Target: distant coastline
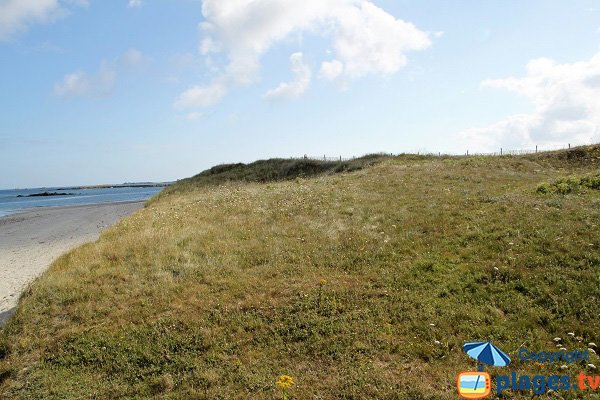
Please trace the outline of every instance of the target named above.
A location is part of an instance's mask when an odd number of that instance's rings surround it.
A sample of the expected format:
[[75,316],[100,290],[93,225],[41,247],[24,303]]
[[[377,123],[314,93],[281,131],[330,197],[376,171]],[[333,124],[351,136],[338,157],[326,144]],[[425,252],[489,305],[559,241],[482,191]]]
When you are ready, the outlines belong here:
[[76,194],[72,193],[67,193],[49,192],[45,191],[45,192],[29,194],[27,195],[19,195],[15,196],[18,198],[29,197],[39,197],[60,196],[73,196]]

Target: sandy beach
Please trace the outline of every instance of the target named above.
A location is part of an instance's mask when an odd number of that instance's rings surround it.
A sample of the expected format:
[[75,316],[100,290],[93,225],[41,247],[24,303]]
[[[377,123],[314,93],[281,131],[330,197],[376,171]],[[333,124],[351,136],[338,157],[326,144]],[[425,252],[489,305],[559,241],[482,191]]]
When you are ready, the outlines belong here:
[[65,252],[81,244],[97,239],[101,231],[123,217],[132,213],[143,206],[143,201],[114,203],[38,209],[0,218],[0,326],[10,316],[19,299],[20,294],[30,282],[45,271],[53,260]]

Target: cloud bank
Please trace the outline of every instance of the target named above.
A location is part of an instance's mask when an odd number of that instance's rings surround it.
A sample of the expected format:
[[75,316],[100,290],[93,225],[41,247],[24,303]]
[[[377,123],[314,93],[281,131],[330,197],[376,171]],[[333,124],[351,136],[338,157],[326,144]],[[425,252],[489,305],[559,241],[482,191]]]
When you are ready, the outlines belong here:
[[537,145],[548,147],[563,146],[569,143],[580,144],[600,141],[600,51],[588,61],[583,61],[570,64],[558,64],[552,59],[544,58],[531,60],[527,65],[527,75],[521,78],[511,77],[505,79],[485,80],[480,86],[506,90],[527,97],[532,103],[535,109],[533,113],[513,115],[487,127],[471,129],[461,134],[471,149],[482,151],[496,150],[500,147],[517,149],[522,148],[531,148]]
[[[307,0],[300,2],[292,0],[203,0],[202,9],[204,20],[201,24],[202,38],[200,45],[201,53],[208,58],[216,54],[224,54],[228,60],[219,68],[220,74],[210,83],[191,87],[180,96],[176,103],[176,107],[185,108],[204,107],[216,104],[233,88],[254,83],[258,80],[261,67],[261,58],[269,49],[293,35],[308,33],[330,40],[333,57],[322,61],[319,75],[322,79],[333,80],[341,79],[350,80],[373,74],[389,75],[398,72],[407,62],[407,51],[424,49],[432,45],[428,35],[412,24],[396,18],[367,0]],[[310,70],[307,65],[300,68],[294,58],[300,53],[293,53],[292,58],[292,71],[300,81],[284,84],[268,93],[266,97],[293,96],[302,94],[308,85],[305,80],[310,80]]]

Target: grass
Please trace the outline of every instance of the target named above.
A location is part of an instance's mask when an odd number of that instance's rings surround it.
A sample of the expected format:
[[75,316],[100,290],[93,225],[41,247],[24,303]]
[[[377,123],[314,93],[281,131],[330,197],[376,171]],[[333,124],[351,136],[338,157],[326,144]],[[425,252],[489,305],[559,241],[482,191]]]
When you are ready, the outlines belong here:
[[[567,157],[568,152],[512,157],[388,157],[349,173],[335,174],[335,166],[308,179],[295,175],[264,174],[256,165],[218,168],[181,182],[154,199],[144,209],[104,232],[98,241],[83,246],[59,258],[25,293],[14,316],[0,334],[0,398],[54,398],[279,399],[283,396],[275,383],[282,374],[292,376],[295,384],[284,392],[289,399],[454,399],[456,373],[477,367],[461,350],[464,341],[490,340],[512,355],[511,369],[534,375],[597,373],[583,365],[570,365],[567,370],[517,360],[516,350],[523,345],[532,350],[555,350],[554,337],[560,336],[568,348],[584,348],[587,342],[598,342],[600,291],[600,190],[564,194],[537,194],[538,185],[571,175],[587,176],[596,172],[600,163],[594,147],[572,149],[584,155]],[[504,398],[531,398],[531,393],[506,391]],[[592,398],[589,393],[572,392],[573,398]],[[491,374],[506,373],[507,369],[486,368]]]

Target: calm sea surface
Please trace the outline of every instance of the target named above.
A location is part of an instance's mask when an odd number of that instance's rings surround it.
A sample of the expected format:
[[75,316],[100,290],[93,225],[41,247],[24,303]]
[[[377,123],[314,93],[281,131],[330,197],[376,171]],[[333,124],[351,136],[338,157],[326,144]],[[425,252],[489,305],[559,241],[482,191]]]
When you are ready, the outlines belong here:
[[[0,190],[0,217],[29,209],[40,207],[49,207],[79,205],[84,205],[130,201],[143,201],[148,199],[161,191],[163,187],[120,187],[116,188],[78,189],[74,190],[62,188],[40,188],[17,190]],[[44,192],[73,193],[73,195],[63,196],[33,197],[26,197],[29,195]],[[17,197],[20,195],[24,197]]]

